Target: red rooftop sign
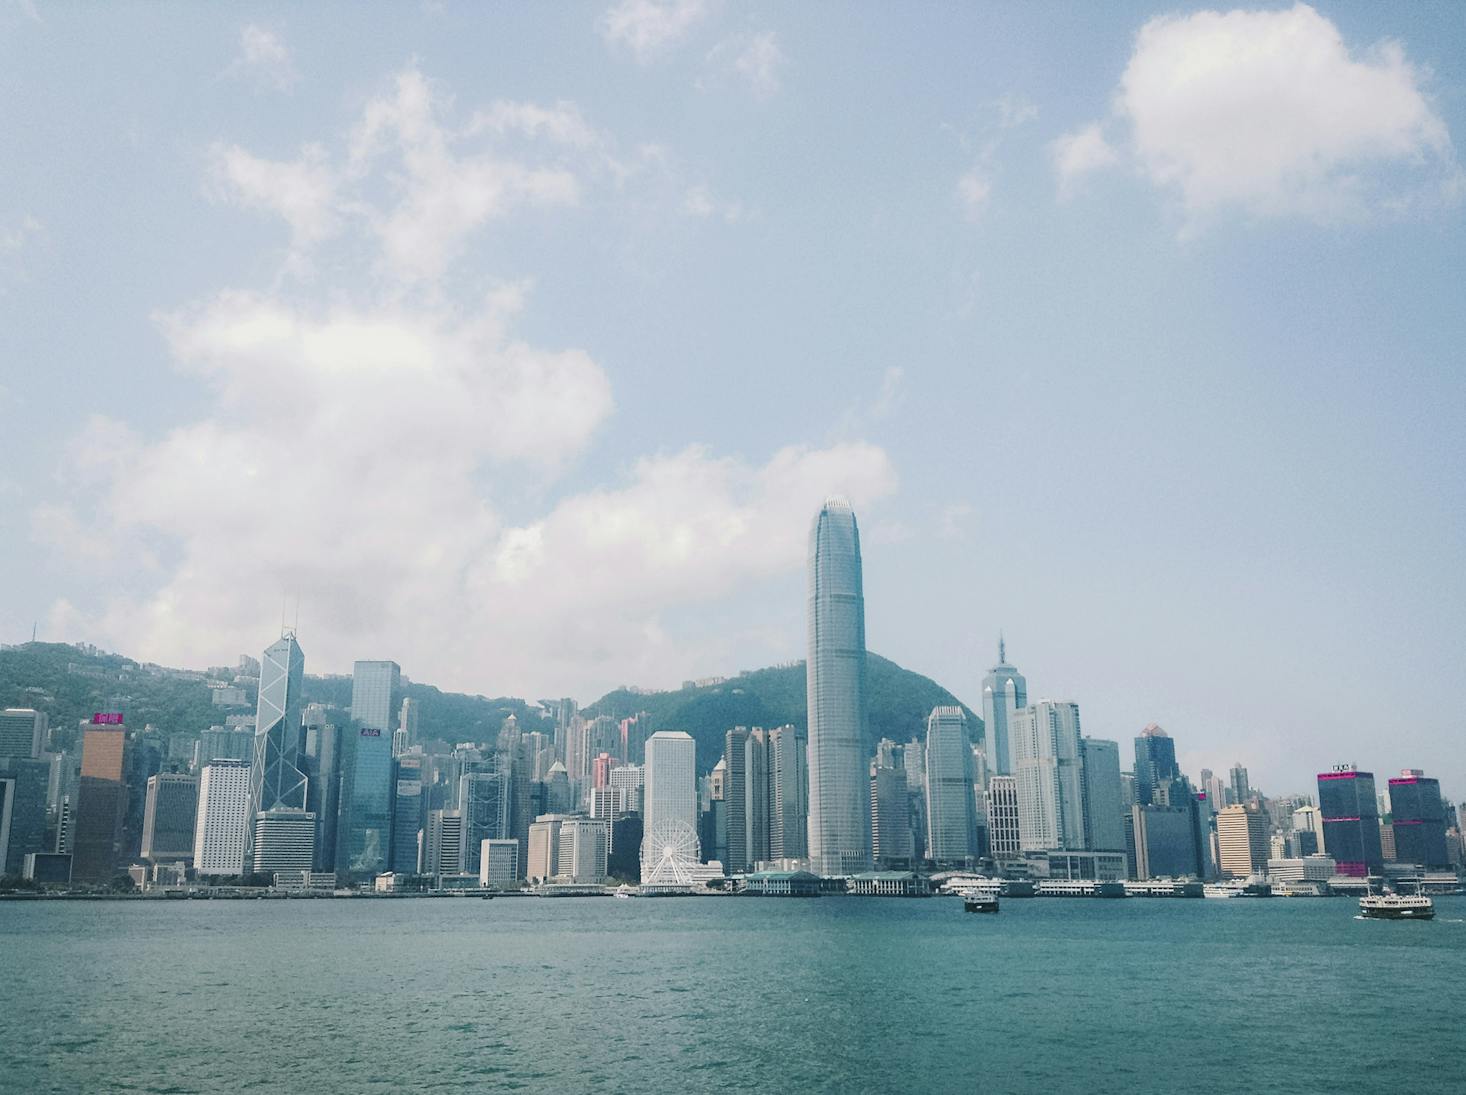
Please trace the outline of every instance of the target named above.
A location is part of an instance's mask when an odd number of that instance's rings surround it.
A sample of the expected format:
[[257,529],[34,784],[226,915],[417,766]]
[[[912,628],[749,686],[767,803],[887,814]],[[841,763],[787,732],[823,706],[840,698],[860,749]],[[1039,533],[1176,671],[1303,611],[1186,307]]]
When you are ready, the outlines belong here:
[[118,712],[97,712],[92,715],[91,723],[94,725],[122,725],[124,721],[124,717],[122,713]]

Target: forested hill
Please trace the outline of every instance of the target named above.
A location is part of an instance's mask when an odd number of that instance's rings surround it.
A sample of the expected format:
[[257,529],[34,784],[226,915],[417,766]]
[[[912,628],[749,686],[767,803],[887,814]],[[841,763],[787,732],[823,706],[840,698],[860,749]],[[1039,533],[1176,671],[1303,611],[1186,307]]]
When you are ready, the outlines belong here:
[[[649,693],[620,690],[607,694],[584,712],[588,717],[604,713],[623,718],[645,710],[651,717],[652,729],[682,729],[696,738],[698,770],[709,769],[722,753],[726,730],[737,725],[771,727],[790,723],[804,728],[807,716],[805,663],[798,663],[753,671],[715,683],[673,691]],[[870,747],[883,736],[901,742],[925,737],[925,722],[934,706],[962,705],[969,721],[969,733],[974,741],[981,741],[982,720],[938,683],[878,655],[868,654],[867,677]]]
[[[0,651],[0,707],[29,707],[46,712],[62,749],[74,746],[77,724],[98,711],[121,711],[129,727],[140,729],[150,723],[164,734],[189,733],[196,735],[230,715],[254,714],[257,691],[255,684],[245,684],[245,703],[232,706],[216,706],[206,672],[143,664],[118,654],[89,653],[68,644],[28,643]],[[413,682],[404,685],[404,694],[420,703],[419,732],[423,740],[493,741],[508,714],[516,715],[524,729],[551,729],[551,721],[541,719],[537,708],[518,698],[491,698],[444,692],[432,686]],[[350,704],[351,678],[343,676],[305,676],[303,703],[322,703],[345,712]],[[215,680],[232,678],[233,670],[215,675]]]
[[[78,724],[98,711],[122,711],[129,726],[138,729],[150,724],[163,734],[198,734],[232,714],[254,714],[256,686],[245,683],[245,702],[234,706],[215,706],[208,672],[144,664],[120,655],[86,651],[67,644],[29,643],[0,650],[0,707],[32,707],[48,714],[58,748],[74,748]],[[647,710],[653,729],[684,729],[698,741],[698,770],[707,771],[722,753],[725,731],[734,726],[806,725],[805,666],[801,663],[748,672],[717,683],[662,692],[613,691],[583,711],[588,718],[602,713],[623,717]],[[410,682],[403,693],[420,703],[419,730],[422,740],[492,742],[507,715],[515,714],[524,730],[552,731],[553,723],[537,706],[516,698],[491,698],[442,691],[432,685]],[[932,680],[871,653],[867,662],[871,745],[882,736],[901,741],[924,737],[926,717],[934,706],[958,704],[954,696]],[[303,702],[319,702],[346,712],[350,705],[351,679],[344,676],[305,676]],[[970,735],[980,741],[981,720],[968,710]],[[213,674],[215,680],[232,679],[233,669]]]

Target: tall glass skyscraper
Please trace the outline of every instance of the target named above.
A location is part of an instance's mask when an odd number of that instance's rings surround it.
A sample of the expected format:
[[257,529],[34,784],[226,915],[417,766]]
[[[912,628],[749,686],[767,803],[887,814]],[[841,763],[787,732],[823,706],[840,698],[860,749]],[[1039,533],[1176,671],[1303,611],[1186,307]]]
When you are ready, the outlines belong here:
[[812,521],[808,553],[808,640],[807,685],[809,769],[809,855],[813,870],[825,876],[839,876],[871,869],[871,844],[866,757],[866,656],[861,558],[857,522],[848,500],[831,497]]
[[387,869],[390,850],[394,767],[389,729],[361,726],[350,731],[343,742],[343,767],[337,836],[337,872],[360,877],[374,875]]
[[966,719],[962,708],[955,706],[940,706],[933,709],[928,718],[925,755],[928,841],[927,856],[934,861],[953,863],[960,862],[976,854],[976,815],[971,765],[971,752],[967,738]]
[[302,721],[303,655],[293,633],[287,633],[265,650],[262,657],[253,758],[254,774],[254,810],[258,812],[279,808],[304,810],[306,806],[307,783],[301,756]]
[[393,661],[356,661],[354,667],[351,709],[352,717],[364,727],[380,730],[388,733],[390,751],[390,733],[394,728],[393,716],[400,696],[400,667]]
[[1157,801],[1157,790],[1164,782],[1180,780],[1180,771],[1176,759],[1174,742],[1164,730],[1156,724],[1149,724],[1134,740],[1136,801],[1143,805],[1151,805]]
[[1001,775],[1012,774],[1013,755],[1010,740],[1010,721],[1013,713],[1026,707],[1028,703],[1026,680],[1006,659],[1005,643],[1000,636],[998,662],[983,680],[983,716],[985,724],[986,752],[991,772]]
[[260,871],[266,862],[273,862],[270,850],[254,847],[256,832],[276,833],[280,829],[272,824],[260,829],[256,822],[260,814],[286,812],[303,815],[307,808],[308,783],[302,751],[302,722],[303,654],[292,631],[287,632],[262,654],[251,781],[251,816],[247,839],[255,869]]
[[1409,769],[1388,781],[1396,859],[1401,862],[1417,864],[1429,870],[1447,870],[1450,864],[1445,835],[1445,814],[1437,780],[1425,776],[1421,770]]

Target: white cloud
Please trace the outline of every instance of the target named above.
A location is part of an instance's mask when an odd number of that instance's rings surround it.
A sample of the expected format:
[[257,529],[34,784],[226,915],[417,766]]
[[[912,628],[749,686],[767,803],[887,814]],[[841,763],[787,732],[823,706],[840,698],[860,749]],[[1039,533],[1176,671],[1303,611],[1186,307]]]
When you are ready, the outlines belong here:
[[964,174],[958,181],[957,194],[964,216],[970,221],[975,221],[981,218],[988,205],[991,194],[991,184],[981,169],[973,168]]
[[787,446],[762,461],[718,456],[700,445],[644,457],[573,490],[562,487],[564,472],[584,459],[614,410],[610,377],[583,349],[529,346],[513,332],[529,287],[518,282],[466,297],[452,258],[480,224],[534,198],[513,188],[606,153],[572,107],[495,104],[473,116],[471,136],[449,125],[445,100],[411,69],[364,111],[343,154],[311,148],[295,161],[276,163],[226,143],[215,150],[213,171],[231,199],[280,214],[301,246],[360,248],[389,262],[429,252],[409,273],[413,290],[376,280],[221,292],[155,317],[179,370],[201,385],[204,410],[193,420],[146,438],[116,422],[97,419],[80,434],[67,454],[62,500],[31,512],[32,533],[83,572],[106,576],[115,592],[101,603],[57,603],[51,629],[172,664],[209,664],[268,642],[280,596],[300,596],[302,642],[314,669],[340,669],[359,657],[387,656],[446,686],[493,692],[597,691],[627,680],[662,682],[705,671],[729,637],[685,631],[664,618],[800,565],[809,517],[822,497],[839,490],[866,504],[895,490],[895,473],[881,448],[861,442]]
[[274,32],[254,24],[248,24],[241,31],[239,52],[226,71],[226,76],[251,80],[258,85],[281,91],[287,90],[297,82],[298,78],[289,49]]
[[260,158],[237,146],[216,143],[210,151],[212,177],[217,195],[247,207],[275,213],[284,219],[292,231],[292,252],[302,255],[312,247],[333,235],[339,227],[338,177],[327,161],[325,150],[318,145],[307,146],[295,161],[272,161]]
[[33,216],[25,215],[11,228],[0,227],[0,295],[5,294],[7,282],[26,280],[26,252],[33,247],[34,241],[44,233],[44,225]]
[[[1116,95],[1114,114],[1129,136],[1128,155],[1146,179],[1178,195],[1191,227],[1215,212],[1233,208],[1257,216],[1299,215],[1324,222],[1448,198],[1458,193],[1462,178],[1446,127],[1422,88],[1422,76],[1395,42],[1385,41],[1365,51],[1351,51],[1330,19],[1300,3],[1289,10],[1206,12],[1152,19],[1141,30]],[[1100,147],[1092,137],[1085,144],[1065,146],[1079,158],[1068,166],[1091,164]],[[1055,160],[1064,180],[1065,160]]]
[[968,222],[977,222],[983,217],[990,203],[999,150],[1010,131],[1020,128],[1038,116],[1039,110],[1036,104],[1019,93],[1010,91],[995,99],[980,104],[977,122],[973,126],[945,122],[939,127],[954,137],[962,150],[972,155],[973,164],[957,181],[955,192],[962,215]]
[[809,521],[820,499],[834,491],[848,492],[858,505],[875,501],[893,491],[896,479],[884,451],[859,442],[816,449],[797,445],[778,451],[762,466],[716,456],[702,446],[638,461],[624,486],[576,495],[561,502],[537,522],[504,531],[497,550],[469,580],[471,602],[506,606],[520,622],[516,639],[531,649],[551,680],[582,677],[586,665],[602,661],[615,665],[605,680],[668,681],[693,670],[701,659],[677,636],[629,642],[627,635],[661,635],[660,616],[670,609],[719,600],[750,581],[798,568],[802,560]]
[[1107,141],[1099,123],[1092,123],[1051,142],[1050,149],[1059,180],[1060,197],[1066,198],[1071,195],[1082,177],[1094,171],[1103,169],[1119,162],[1119,155]]
[[696,24],[709,12],[711,5],[707,0],[623,0],[604,13],[599,23],[600,32],[610,45],[629,49],[640,63],[647,63],[662,55],[685,38]]
[[971,524],[976,514],[974,507],[967,502],[953,502],[944,506],[939,513],[938,524],[939,535],[944,539],[955,540],[965,540],[969,538]]
[[684,195],[682,209],[686,215],[699,219],[718,218],[730,223],[735,223],[745,218],[746,212],[741,203],[736,201],[726,201],[716,197],[706,185],[697,185],[688,188]]
[[311,253],[322,243],[341,235],[346,224],[368,227],[379,273],[408,287],[430,283],[443,274],[478,229],[521,208],[575,205],[580,199],[583,176],[612,170],[598,136],[573,105],[498,101],[474,114],[461,129],[453,126],[451,98],[440,93],[418,69],[410,67],[397,74],[388,90],[367,103],[342,152],[335,155],[322,144],[308,145],[294,160],[269,160],[222,141],[211,150],[213,192],[242,206],[280,215],[291,228],[290,269],[298,274],[309,268]]
[[770,99],[779,91],[781,84],[780,73],[788,61],[773,31],[735,35],[721,42],[710,51],[706,60],[706,67],[716,75],[727,74],[746,84],[756,97],[762,100]]

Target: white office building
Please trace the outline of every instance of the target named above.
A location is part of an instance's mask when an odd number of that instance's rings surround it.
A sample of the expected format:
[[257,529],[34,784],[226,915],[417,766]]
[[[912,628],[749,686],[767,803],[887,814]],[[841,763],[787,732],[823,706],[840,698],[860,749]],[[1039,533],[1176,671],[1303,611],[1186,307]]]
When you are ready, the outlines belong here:
[[193,854],[195,872],[201,875],[234,876],[244,872],[251,817],[251,763],[237,760],[218,760],[202,769],[199,783],[198,806]]
[[480,886],[485,888],[506,889],[516,888],[518,883],[519,843],[517,839],[484,839],[480,845],[479,878]]
[[567,882],[593,884],[604,882],[607,874],[608,840],[608,825],[605,821],[583,817],[568,817],[561,823],[559,835],[557,877]]
[[658,731],[647,740],[645,749],[644,792],[644,834],[641,858],[643,883],[655,876],[681,878],[700,861],[700,846],[697,833],[698,801],[695,773],[695,742],[689,735],[680,731]]

